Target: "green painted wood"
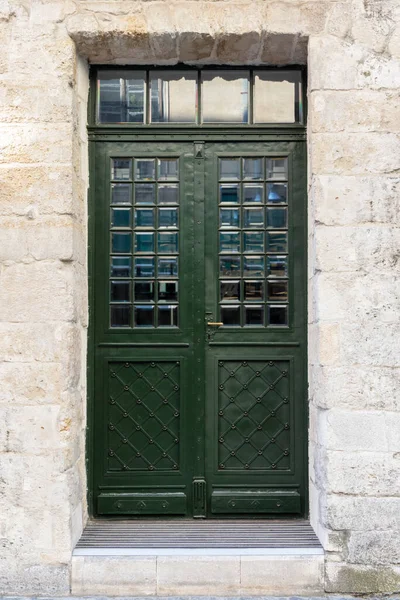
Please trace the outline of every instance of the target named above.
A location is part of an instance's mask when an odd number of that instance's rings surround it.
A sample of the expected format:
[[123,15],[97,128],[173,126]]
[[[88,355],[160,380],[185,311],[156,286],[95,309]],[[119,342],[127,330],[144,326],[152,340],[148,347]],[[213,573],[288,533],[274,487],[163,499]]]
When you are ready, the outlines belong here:
[[238,490],[233,489],[224,491],[216,491],[212,493],[211,502],[211,510],[213,514],[256,514],[298,514],[301,510],[301,498],[299,493],[295,491],[279,490],[258,491],[248,490]]
[[160,493],[156,492],[152,493],[126,493],[100,494],[98,501],[98,514],[113,515],[185,515],[187,511],[187,499],[185,494],[181,492],[166,492]]

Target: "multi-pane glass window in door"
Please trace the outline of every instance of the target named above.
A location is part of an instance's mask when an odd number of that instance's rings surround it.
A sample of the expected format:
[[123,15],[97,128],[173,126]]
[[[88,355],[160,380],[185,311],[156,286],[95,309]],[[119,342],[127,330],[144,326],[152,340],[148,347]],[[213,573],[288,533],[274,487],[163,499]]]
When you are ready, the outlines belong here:
[[179,293],[179,160],[175,157],[154,157],[111,158],[110,223],[110,327],[115,328],[157,328],[178,327]]
[[219,159],[219,181],[218,185],[219,219],[219,294],[220,320],[225,326],[258,327],[288,326],[289,279],[288,234],[288,157],[255,157],[224,157]]

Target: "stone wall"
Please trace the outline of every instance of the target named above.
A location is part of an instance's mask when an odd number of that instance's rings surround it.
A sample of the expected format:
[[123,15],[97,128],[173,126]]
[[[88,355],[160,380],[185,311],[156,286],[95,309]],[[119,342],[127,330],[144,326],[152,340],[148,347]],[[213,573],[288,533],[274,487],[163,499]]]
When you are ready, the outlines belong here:
[[184,1],[0,0],[0,419],[0,593],[68,594],[71,551],[86,518],[84,450],[87,310],[86,225],[87,152],[85,126],[87,91],[87,63],[173,64],[179,61],[239,64],[304,64],[309,62],[309,246],[310,464],[311,520],[326,550],[326,590],[338,592],[400,591],[400,484],[399,251],[400,141],[399,131],[400,11],[398,0],[248,0]]

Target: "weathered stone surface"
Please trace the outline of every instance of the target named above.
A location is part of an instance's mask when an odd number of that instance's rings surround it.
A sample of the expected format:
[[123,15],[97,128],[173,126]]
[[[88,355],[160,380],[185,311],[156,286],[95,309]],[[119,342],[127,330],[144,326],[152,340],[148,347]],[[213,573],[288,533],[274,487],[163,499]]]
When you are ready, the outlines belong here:
[[400,453],[371,452],[365,451],[355,452],[331,451],[327,452],[327,460],[325,476],[325,483],[327,492],[366,496],[397,496],[400,483]]
[[356,565],[335,562],[331,561],[326,566],[326,580],[325,589],[327,592],[344,593],[358,593],[362,594],[379,593],[396,593],[400,591],[400,567],[391,567]]
[[350,530],[354,536],[354,532],[372,532],[378,530],[386,533],[392,530],[396,532],[397,536],[400,529],[400,497],[391,497],[377,498],[371,497],[367,498],[351,496],[327,495],[326,523],[333,529],[341,529]]

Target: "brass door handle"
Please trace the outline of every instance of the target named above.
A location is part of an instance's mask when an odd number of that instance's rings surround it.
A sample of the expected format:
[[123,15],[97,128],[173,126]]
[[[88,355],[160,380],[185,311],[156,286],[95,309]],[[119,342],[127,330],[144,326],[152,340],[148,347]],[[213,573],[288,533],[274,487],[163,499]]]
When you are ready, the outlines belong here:
[[217,327],[225,325],[222,323],[224,322],[207,322],[208,327],[209,326],[213,326]]

